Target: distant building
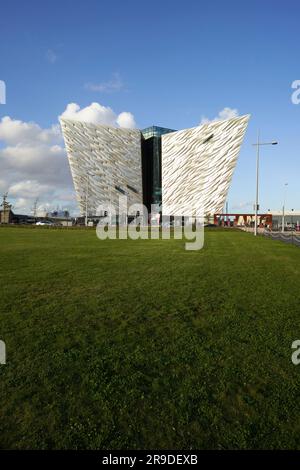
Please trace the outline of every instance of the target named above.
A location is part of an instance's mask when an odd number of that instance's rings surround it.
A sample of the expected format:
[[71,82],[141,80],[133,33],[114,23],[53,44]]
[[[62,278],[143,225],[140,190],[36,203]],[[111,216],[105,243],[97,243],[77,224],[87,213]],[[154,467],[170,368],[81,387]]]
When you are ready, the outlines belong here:
[[284,225],[285,229],[289,229],[293,228],[299,230],[300,230],[300,210],[285,210],[283,215],[283,211],[277,211],[273,210],[273,211],[269,210],[272,215],[272,225],[273,229],[277,230],[278,229],[282,229],[283,219],[284,221]]
[[13,218],[12,205],[7,202],[7,194],[4,194],[0,208],[0,223],[3,224],[7,224],[11,223]]
[[[247,227],[254,227],[255,221],[255,214],[225,213],[218,214],[214,214],[213,223],[218,226],[226,226]],[[262,214],[258,214],[257,219],[258,226],[262,228],[272,228],[273,220],[272,214],[270,212]]]
[[1,208],[0,211],[0,223],[3,224],[7,224],[12,223],[14,216],[14,215],[11,209],[5,209]]
[[[283,222],[285,230],[300,230],[300,210],[293,210],[283,211],[270,210],[266,213],[258,213],[257,218],[258,227],[276,230],[282,229]],[[232,213],[215,213],[211,221],[211,222],[218,226],[254,227],[255,222],[255,213],[248,214]]]

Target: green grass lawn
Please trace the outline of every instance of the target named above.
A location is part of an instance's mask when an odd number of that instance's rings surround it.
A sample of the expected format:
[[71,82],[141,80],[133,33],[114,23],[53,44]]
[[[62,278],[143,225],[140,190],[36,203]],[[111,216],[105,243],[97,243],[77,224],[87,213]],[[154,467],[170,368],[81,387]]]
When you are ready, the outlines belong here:
[[205,235],[205,248],[199,251],[185,251],[183,240],[98,240],[93,230],[70,230],[2,228],[0,232],[0,338],[7,343],[7,364],[0,366],[0,448],[40,448],[112,449],[121,448],[197,449],[276,448],[300,448],[300,368],[291,363],[291,343],[300,337],[300,248],[238,231],[208,230]]

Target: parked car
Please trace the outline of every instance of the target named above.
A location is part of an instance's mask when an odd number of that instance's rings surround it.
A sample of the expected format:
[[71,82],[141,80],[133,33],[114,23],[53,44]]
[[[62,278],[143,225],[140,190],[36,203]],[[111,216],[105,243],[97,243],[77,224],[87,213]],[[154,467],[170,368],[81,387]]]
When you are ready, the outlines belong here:
[[56,225],[53,222],[49,221],[39,221],[34,225],[45,226],[51,226]]

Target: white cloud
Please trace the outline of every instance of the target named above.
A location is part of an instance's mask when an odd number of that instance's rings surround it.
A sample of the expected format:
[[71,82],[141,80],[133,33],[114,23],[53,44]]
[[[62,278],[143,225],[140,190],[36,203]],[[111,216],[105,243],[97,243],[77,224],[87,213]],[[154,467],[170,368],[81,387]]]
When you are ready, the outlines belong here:
[[18,120],[12,119],[8,116],[4,116],[0,122],[0,140],[4,141],[8,144],[29,144],[33,141],[47,144],[50,143],[58,143],[61,141],[61,137],[60,130],[58,125],[54,125],[49,129],[43,129],[37,124],[33,122],[26,122]]
[[136,126],[136,125],[133,114],[129,112],[123,112],[119,114],[116,120],[116,123],[120,126],[118,127],[127,128],[135,128]]
[[6,181],[4,179],[0,179],[0,193],[4,192],[7,186]]
[[[61,199],[61,194],[73,194],[73,186],[60,128],[58,124],[44,129],[34,122],[26,122],[5,116],[0,121],[0,157],[1,177],[0,186],[1,192],[8,191],[15,211],[30,213],[35,198],[39,197],[43,202],[55,205],[59,199],[63,205],[65,201]],[[77,208],[74,202],[66,201],[71,210]]]
[[239,113],[237,109],[235,108],[226,107],[219,111],[219,112],[217,116],[212,119],[210,119],[204,116],[202,116],[200,123],[200,125],[203,124],[215,121],[224,120],[234,118],[239,116]]
[[13,210],[16,213],[23,213],[28,212],[28,203],[27,199],[23,198],[18,198],[14,201]]
[[26,181],[21,181],[10,186],[9,191],[10,196],[16,197],[27,198],[38,198],[42,192],[43,195],[50,193],[52,189],[51,185],[42,184],[35,180],[24,180]]
[[[1,193],[9,191],[9,199],[13,204],[13,210],[19,213],[31,213],[35,198],[39,198],[40,207],[51,209],[58,207],[78,213],[74,189],[64,144],[59,124],[55,124],[48,128],[42,128],[37,123],[18,120],[5,115],[0,121],[0,166],[1,170],[0,187]],[[60,117],[66,117],[85,121],[97,124],[106,124],[117,127],[124,127],[131,128],[136,126],[134,116],[128,112],[117,114],[110,108],[94,102],[89,106],[81,109],[77,103],[69,103]]]
[[102,82],[97,84],[93,83],[87,83],[85,84],[85,88],[90,91],[106,93],[109,93],[121,91],[124,87],[123,81],[118,73],[114,73],[112,79],[106,82]]
[[71,103],[67,105],[66,109],[60,116],[60,118],[67,118],[76,120],[83,121],[95,124],[105,124],[117,127],[135,128],[136,124],[133,115],[129,112],[121,112],[118,116],[110,107],[106,107],[96,102],[92,102],[89,106],[81,109],[79,105],[75,103]]
[[57,60],[58,56],[57,55],[52,49],[48,49],[46,53],[46,59],[49,63],[54,64]]
[[116,121],[116,116],[112,109],[108,107],[103,106],[96,102],[94,102],[90,105],[81,109],[79,105],[75,103],[71,103],[67,105],[66,109],[60,117],[64,118],[63,117],[95,124],[102,124],[115,125]]

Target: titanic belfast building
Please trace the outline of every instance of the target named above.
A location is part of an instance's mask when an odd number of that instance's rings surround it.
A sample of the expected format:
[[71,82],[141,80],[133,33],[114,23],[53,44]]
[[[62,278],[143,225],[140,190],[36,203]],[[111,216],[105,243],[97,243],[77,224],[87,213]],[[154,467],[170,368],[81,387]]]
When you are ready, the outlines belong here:
[[108,202],[118,209],[119,195],[127,195],[128,205],[144,203],[150,213],[151,205],[155,204],[163,215],[178,216],[193,215],[200,209],[206,216],[222,212],[235,166],[248,123],[249,115],[226,120],[210,122],[190,129],[176,130],[154,126],[142,130],[134,129],[116,128],[105,125],[97,125],[75,120],[60,119],[79,207],[81,214],[95,215],[98,206]]

